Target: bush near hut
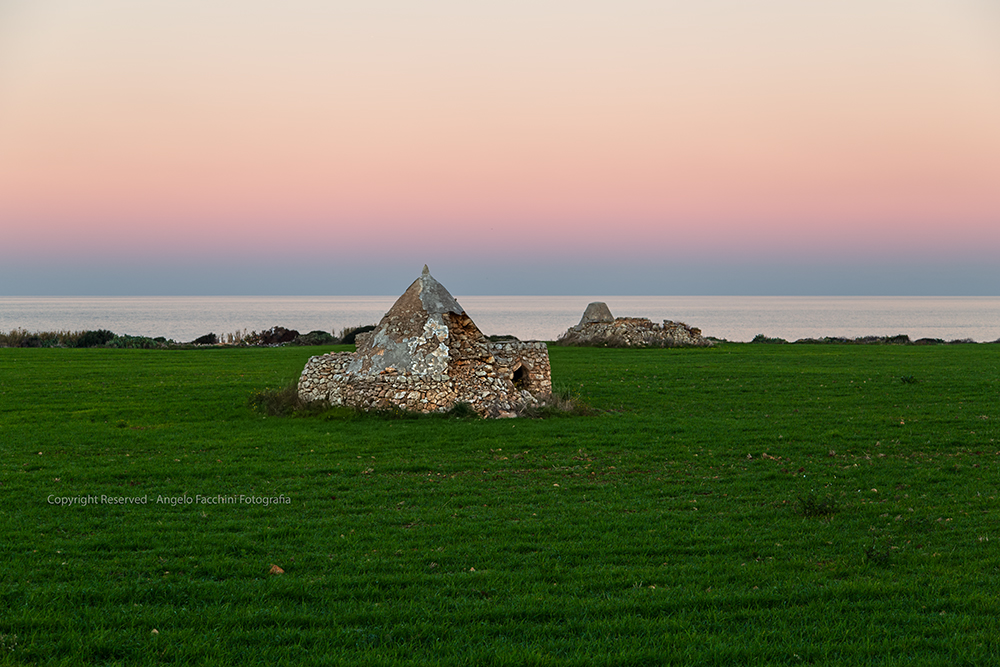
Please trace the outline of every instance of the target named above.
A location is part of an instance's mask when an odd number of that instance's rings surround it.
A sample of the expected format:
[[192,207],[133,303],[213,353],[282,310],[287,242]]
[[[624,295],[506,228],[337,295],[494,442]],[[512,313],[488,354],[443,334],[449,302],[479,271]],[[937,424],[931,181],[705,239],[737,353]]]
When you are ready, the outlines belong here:
[[306,346],[333,345],[338,343],[338,339],[329,332],[316,330],[305,334],[298,335],[295,339],[290,342],[291,345]]
[[340,336],[340,343],[352,345],[356,344],[356,337],[360,334],[375,331],[376,325],[365,325],[363,326],[350,327],[342,329]]

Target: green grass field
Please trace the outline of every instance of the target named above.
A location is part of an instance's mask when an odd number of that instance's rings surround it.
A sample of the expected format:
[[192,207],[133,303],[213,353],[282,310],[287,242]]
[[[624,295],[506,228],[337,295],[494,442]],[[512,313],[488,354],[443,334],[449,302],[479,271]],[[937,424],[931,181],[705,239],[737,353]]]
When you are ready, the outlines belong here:
[[[1000,345],[892,346],[725,344],[705,350],[550,349],[554,383],[601,411],[595,416],[537,420],[268,418],[247,407],[252,391],[280,387],[297,377],[314,348],[168,350],[0,349],[0,664],[522,665],[771,664],[982,665],[1000,664],[1000,443]],[[145,504],[108,504],[99,497],[147,500]]]

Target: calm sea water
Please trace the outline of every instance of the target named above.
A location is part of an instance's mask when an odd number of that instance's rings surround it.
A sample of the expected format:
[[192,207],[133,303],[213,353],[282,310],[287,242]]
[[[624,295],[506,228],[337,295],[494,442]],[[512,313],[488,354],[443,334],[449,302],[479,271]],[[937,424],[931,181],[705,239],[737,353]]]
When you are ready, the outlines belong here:
[[[513,334],[522,339],[554,340],[571,325],[577,324],[588,302],[605,300],[614,315],[678,321],[701,328],[705,335],[736,341],[748,341],[758,334],[794,340],[810,337],[908,334],[912,338],[970,339],[985,343],[1000,339],[1000,297],[736,297],[714,296],[648,297],[626,296],[584,297],[550,296],[469,296],[456,298],[485,334]],[[339,332],[344,327],[376,323],[397,298],[393,296],[319,297],[0,297],[0,332],[20,328],[32,331],[107,329],[119,334],[162,336],[178,341],[188,341],[210,332],[222,334],[280,326],[305,332],[316,330]]]

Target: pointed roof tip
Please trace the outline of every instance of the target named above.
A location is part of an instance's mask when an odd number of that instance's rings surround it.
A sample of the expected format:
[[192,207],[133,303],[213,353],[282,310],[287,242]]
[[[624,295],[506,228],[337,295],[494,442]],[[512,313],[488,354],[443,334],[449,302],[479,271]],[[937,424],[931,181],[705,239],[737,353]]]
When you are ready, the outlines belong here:
[[428,276],[430,275],[428,266],[425,264],[422,271],[422,276]]

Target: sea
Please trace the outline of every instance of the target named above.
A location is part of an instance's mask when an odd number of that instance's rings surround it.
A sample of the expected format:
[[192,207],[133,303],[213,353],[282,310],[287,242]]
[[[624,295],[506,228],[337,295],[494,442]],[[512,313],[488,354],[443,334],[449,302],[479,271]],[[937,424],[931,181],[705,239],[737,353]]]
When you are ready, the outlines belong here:
[[[922,338],[992,342],[1000,340],[1000,297],[662,296],[457,296],[458,302],[486,335],[510,334],[524,340],[554,340],[569,327],[578,323],[589,301],[604,301],[616,317],[645,317],[657,322],[671,320],[702,329],[703,335],[736,342],[749,341],[759,334],[791,341],[806,338],[908,335],[913,341]],[[343,328],[377,323],[398,296],[179,296],[131,297],[0,297],[0,332],[22,329],[32,332],[106,329],[118,334],[162,337],[184,343],[209,333],[221,336],[282,326],[303,333],[320,330],[338,334]]]

